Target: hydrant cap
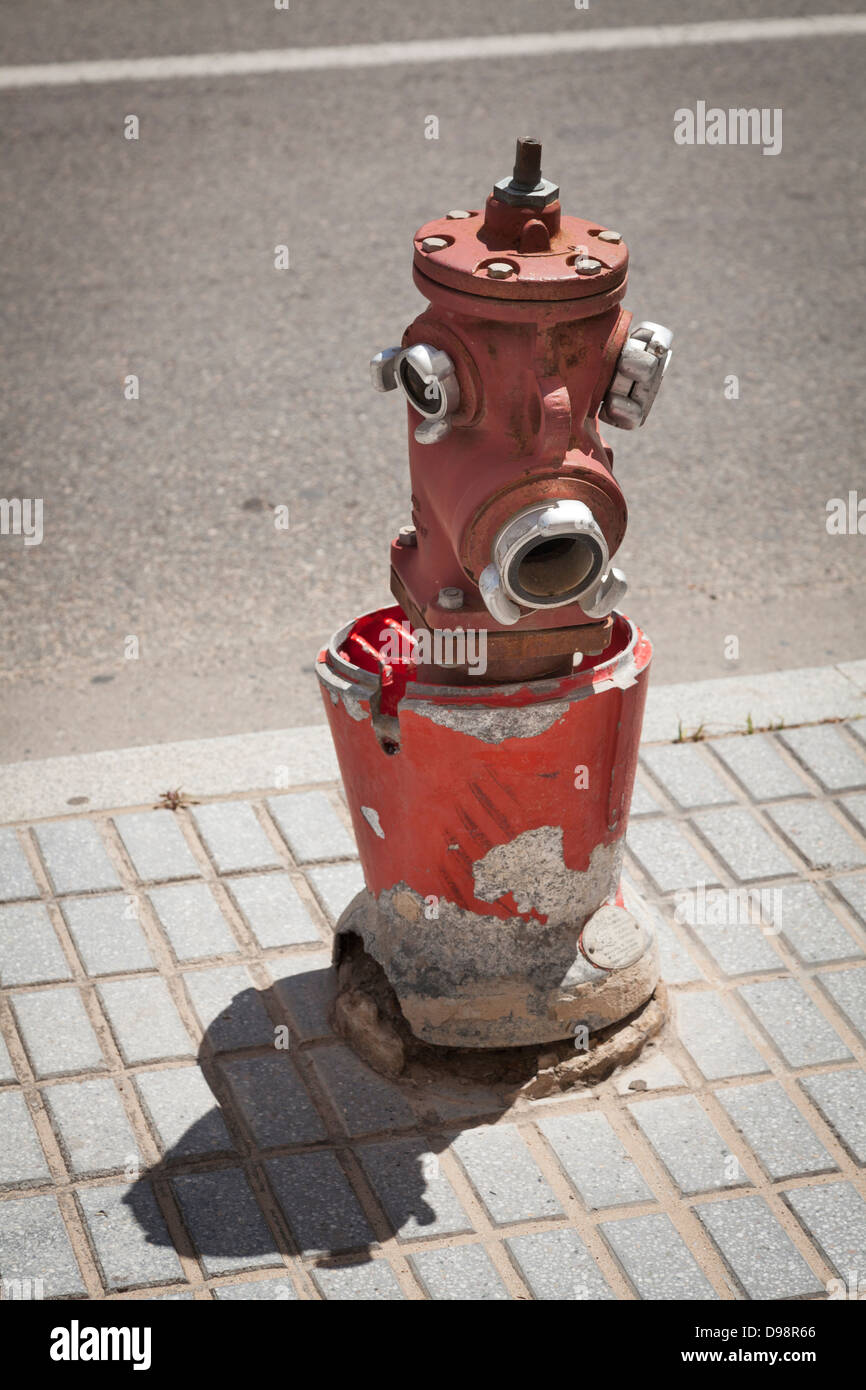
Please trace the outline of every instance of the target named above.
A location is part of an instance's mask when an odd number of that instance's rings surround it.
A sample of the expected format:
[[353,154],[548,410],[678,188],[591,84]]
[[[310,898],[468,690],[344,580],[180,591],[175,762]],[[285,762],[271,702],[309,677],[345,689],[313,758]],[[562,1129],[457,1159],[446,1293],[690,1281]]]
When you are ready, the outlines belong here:
[[448,213],[420,228],[414,239],[416,276],[423,291],[423,279],[472,295],[501,299],[560,300],[597,298],[615,302],[624,296],[629,253],[620,236],[594,221],[562,215],[558,186],[541,175],[541,142],[533,137],[520,137],[512,176],[498,180],[483,209]]

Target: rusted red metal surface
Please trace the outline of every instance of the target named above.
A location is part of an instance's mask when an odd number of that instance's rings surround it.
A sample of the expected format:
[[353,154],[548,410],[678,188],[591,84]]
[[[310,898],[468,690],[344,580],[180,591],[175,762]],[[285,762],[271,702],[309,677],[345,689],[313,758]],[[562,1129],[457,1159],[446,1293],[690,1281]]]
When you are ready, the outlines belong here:
[[[393,546],[391,558],[402,600],[428,624],[454,625],[435,602],[442,586],[460,586],[466,594],[461,622],[496,629],[477,588],[499,527],[522,507],[542,499],[572,499],[586,503],[599,522],[611,555],[619,548],[625,532],[628,508],[613,472],[613,451],[599,434],[598,411],[632,317],[618,306],[625,292],[628,255],[625,243],[604,243],[598,223],[562,216],[558,201],[542,210],[513,208],[490,197],[484,212],[457,219],[440,218],[422,227],[415,236],[415,281],[431,305],[405,330],[403,347],[424,342],[447,352],[455,364],[461,403],[449,435],[436,444],[420,444],[413,435],[423,416],[407,404],[413,522],[420,544],[411,550]],[[575,626],[590,621],[577,603],[524,614],[521,631]],[[549,249],[530,252],[519,251],[527,226],[542,225]],[[586,278],[574,270],[576,255],[585,253],[602,268]],[[491,263],[513,264],[516,273],[509,279],[490,279],[486,269]],[[430,237],[448,244],[427,254],[421,247]]]
[[[562,826],[563,863],[570,870],[586,872],[595,847],[610,844],[624,836],[632,793],[651,654],[648,638],[620,617],[608,651],[586,660],[567,677],[512,686],[443,689],[419,684],[414,664],[382,658],[383,634],[406,622],[403,612],[395,607],[368,615],[354,623],[338,651],[344,662],[381,680],[380,693],[357,685],[352,708],[344,700],[324,698],[368,889],[374,897],[403,883],[423,897],[433,894],[479,914],[544,921],[544,914],[518,912],[513,890],[492,903],[474,896],[474,865],[496,845],[505,845],[534,827]],[[474,735],[471,715],[484,710],[506,715],[511,711],[527,712],[523,736],[487,740]],[[399,741],[389,748],[386,727],[379,717],[399,716]],[[318,657],[321,668],[339,668],[325,649]],[[537,732],[531,733],[533,708],[541,712]],[[364,815],[363,807],[376,813],[375,825]],[[549,710],[555,716],[543,727]]]

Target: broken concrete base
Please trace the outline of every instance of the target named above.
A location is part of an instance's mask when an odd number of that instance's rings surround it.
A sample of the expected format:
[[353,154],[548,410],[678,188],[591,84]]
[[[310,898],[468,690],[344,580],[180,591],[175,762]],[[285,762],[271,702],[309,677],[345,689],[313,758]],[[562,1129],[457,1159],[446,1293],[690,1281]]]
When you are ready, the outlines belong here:
[[354,898],[337,923],[334,960],[339,967],[348,938],[359,938],[372,959],[382,967],[413,1035],[434,1047],[509,1049],[574,1039],[576,1028],[596,1033],[634,1014],[651,996],[660,977],[652,917],[638,895],[626,892],[623,907],[613,901],[619,881],[621,841],[608,848],[601,845],[592,857],[605,865],[581,877],[592,884],[592,894],[564,896],[553,919],[539,921],[477,914],[437,898],[433,912],[427,913],[425,898],[402,883],[375,898],[365,889]]
[[371,957],[358,934],[345,933],[341,939],[337,994],[333,1014],[334,1030],[375,1070],[389,1077],[448,1092],[460,1087],[484,1085],[500,1090],[503,1103],[510,1103],[519,1096],[534,1099],[592,1085],[610,1075],[614,1070],[635,1060],[648,1040],[659,1033],[666,1019],[666,994],[660,981],[651,997],[636,1008],[630,1015],[583,1038],[505,1048],[473,1048],[437,1046],[422,1041],[412,1032],[382,967]]

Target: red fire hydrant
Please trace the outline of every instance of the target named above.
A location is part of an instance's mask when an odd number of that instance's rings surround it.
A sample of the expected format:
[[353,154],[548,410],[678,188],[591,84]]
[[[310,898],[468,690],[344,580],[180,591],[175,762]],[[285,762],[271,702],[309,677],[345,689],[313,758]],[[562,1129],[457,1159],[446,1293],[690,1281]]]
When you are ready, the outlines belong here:
[[522,139],[512,178],[497,183],[482,210],[454,210],[422,227],[414,239],[414,279],[431,306],[406,330],[401,345],[373,357],[373,382],[379,390],[401,389],[408,402],[412,519],[391,544],[393,606],[353,619],[320,654],[317,666],[367,884],[338,923],[336,959],[352,935],[383,969],[414,1035],[430,1044],[487,1048],[546,1042],[605,1027],[631,1014],[650,997],[659,978],[651,922],[638,900],[623,901],[620,874],[651,652],[649,639],[617,609],[627,583],[611,562],[623,539],[628,513],[598,421],[630,429],[644,423],[670,356],[671,333],[650,322],[635,327],[622,307],[629,255],[620,233],[561,213],[558,187],[542,177],[538,141]]

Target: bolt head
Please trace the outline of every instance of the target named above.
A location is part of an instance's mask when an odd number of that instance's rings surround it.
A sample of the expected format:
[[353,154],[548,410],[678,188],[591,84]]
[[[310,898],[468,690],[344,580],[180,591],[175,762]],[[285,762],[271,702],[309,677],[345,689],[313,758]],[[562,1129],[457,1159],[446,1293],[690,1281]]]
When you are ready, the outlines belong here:
[[496,279],[506,279],[514,275],[514,269],[509,263],[503,262],[494,262],[486,267],[488,277]]
[[585,256],[581,256],[576,259],[574,263],[574,268],[577,274],[582,275],[594,275],[598,273],[602,270],[602,264],[598,260]]
[[417,532],[415,526],[411,525],[407,525],[399,528],[396,540],[398,545],[402,547],[413,547],[417,545]]
[[450,610],[457,610],[463,607],[464,599],[464,593],[462,589],[457,587],[445,587],[439,590],[438,599],[438,606],[443,609]]
[[444,249],[449,244],[447,240],[441,237],[432,236],[424,238],[421,244],[421,248],[426,254]]
[[598,239],[613,244],[619,244],[622,240],[622,234],[614,230],[604,230],[599,233]]
[[447,212],[446,219],[449,220],[465,219],[470,217],[471,215],[468,211],[460,209],[454,209]]

